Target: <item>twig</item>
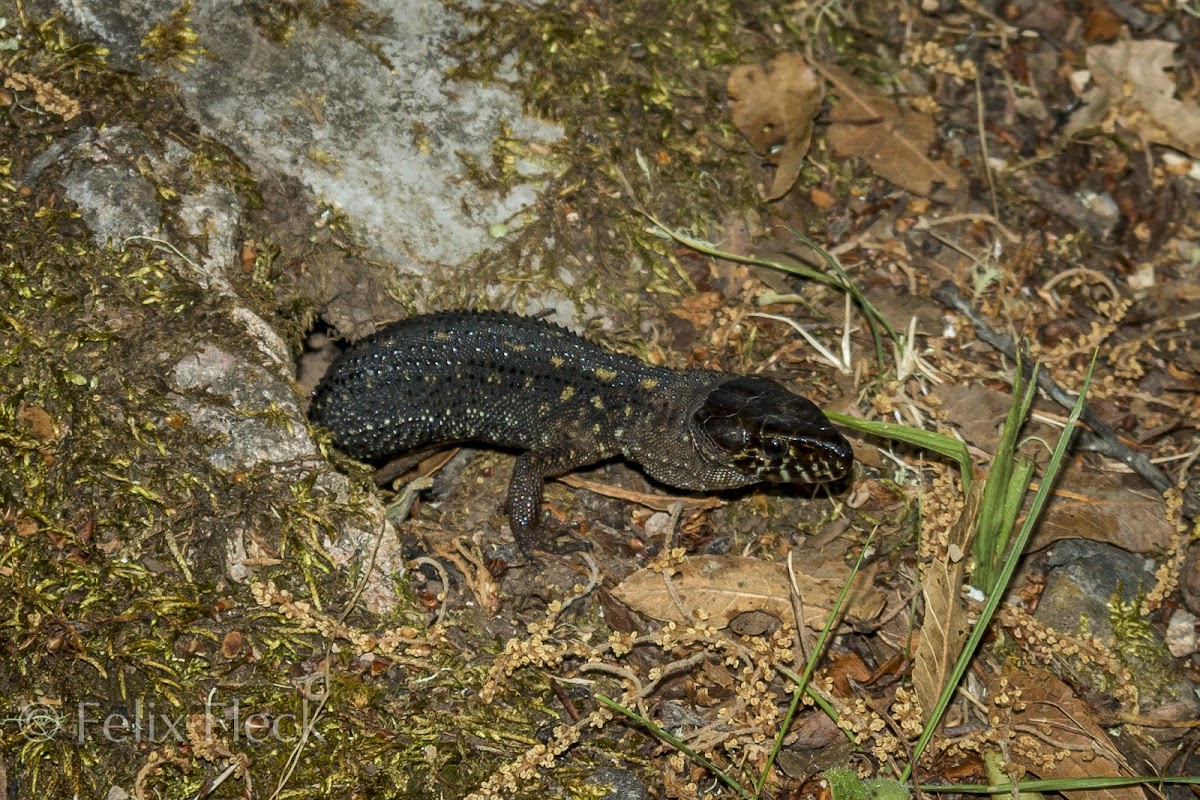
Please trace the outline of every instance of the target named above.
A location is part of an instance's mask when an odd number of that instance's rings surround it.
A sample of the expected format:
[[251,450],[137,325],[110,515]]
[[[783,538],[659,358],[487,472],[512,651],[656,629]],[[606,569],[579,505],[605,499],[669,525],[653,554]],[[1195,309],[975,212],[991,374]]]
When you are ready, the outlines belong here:
[[981,158],[988,184],[993,217],[998,220],[1000,216],[994,173],[991,165],[987,142],[986,117],[982,88],[983,58],[975,70],[975,87],[978,135],[981,149]]
[[993,225],[1010,243],[1017,244],[1021,243],[1021,237],[1005,226],[994,215],[983,213],[964,213],[950,214],[936,218],[922,217],[914,226],[914,230],[927,231],[935,226],[954,224],[960,222],[981,222]]
[[1118,221],[1116,218],[1105,218],[1088,207],[1084,203],[1046,181],[1035,177],[1026,177],[1020,183],[1020,188],[1042,208],[1085,232],[1094,239],[1101,241],[1106,240]]
[[681,497],[629,490],[581,478],[576,475],[564,475],[554,479],[574,488],[583,489],[600,495],[638,504],[656,511],[671,511],[677,503],[690,511],[705,511],[724,506],[727,502],[714,497],[697,498]]
[[[1085,404],[1080,417],[1090,430],[1079,430],[1079,447],[1118,460],[1130,468],[1162,494],[1175,485],[1168,476],[1152,463],[1148,457],[1131,449],[1121,441],[1117,432],[1097,416],[1090,406]],[[1008,335],[995,331],[951,281],[944,281],[931,295],[948,308],[965,316],[975,328],[977,337],[1011,359],[1017,360],[1017,344]],[[1055,383],[1048,370],[1040,369],[1037,375],[1037,383],[1040,389],[1056,403],[1070,409],[1077,398]],[[1200,499],[1191,485],[1184,489],[1183,513],[1189,520],[1200,514]],[[1032,374],[1034,360],[1023,354],[1020,363],[1027,380]]]

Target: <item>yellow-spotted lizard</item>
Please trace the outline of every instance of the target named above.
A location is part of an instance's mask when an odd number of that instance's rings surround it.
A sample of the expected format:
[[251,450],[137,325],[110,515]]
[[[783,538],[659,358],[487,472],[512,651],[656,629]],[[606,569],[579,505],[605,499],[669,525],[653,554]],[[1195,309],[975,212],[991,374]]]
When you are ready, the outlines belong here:
[[314,393],[310,410],[312,420],[330,430],[336,447],[361,460],[377,461],[425,446],[470,441],[519,450],[508,493],[508,510],[515,541],[527,556],[534,547],[548,549],[538,536],[544,479],[619,455],[642,466],[654,479],[685,490],[708,491],[736,488],[762,481],[812,483],[839,480],[851,470],[852,449],[817,407],[771,378],[704,370],[672,370],[609,351],[552,323],[499,312],[446,312],[414,317],[389,326],[351,346],[338,357]]

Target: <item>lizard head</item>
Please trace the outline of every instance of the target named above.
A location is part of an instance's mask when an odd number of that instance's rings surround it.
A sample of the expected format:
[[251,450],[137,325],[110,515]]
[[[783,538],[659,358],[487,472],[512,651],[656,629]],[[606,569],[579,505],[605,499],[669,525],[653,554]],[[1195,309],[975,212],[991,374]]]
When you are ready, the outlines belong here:
[[850,472],[854,458],[850,445],[813,403],[791,392],[778,382],[762,376],[746,376],[732,379],[715,387],[693,415],[693,422],[730,465],[756,481],[818,483],[839,480]]

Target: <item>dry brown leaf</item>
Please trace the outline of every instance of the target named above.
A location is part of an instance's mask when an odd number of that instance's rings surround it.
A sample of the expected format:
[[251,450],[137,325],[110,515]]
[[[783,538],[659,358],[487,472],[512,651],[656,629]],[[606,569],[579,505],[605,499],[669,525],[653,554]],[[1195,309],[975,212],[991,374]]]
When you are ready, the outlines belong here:
[[1097,45],[1087,48],[1086,61],[1096,86],[1084,95],[1085,106],[1074,114],[1065,129],[1067,135],[1089,128],[1100,126],[1110,128],[1115,120],[1147,141],[1178,149],[1200,158],[1200,104],[1174,99],[1177,87],[1172,73],[1176,68],[1173,54],[1177,44],[1160,40],[1126,41],[1109,45]]
[[1087,42],[1110,41],[1119,36],[1124,26],[1124,21],[1104,2],[1090,4],[1084,17],[1084,25],[1083,36]]
[[855,697],[856,692],[856,685],[861,686],[869,683],[874,676],[871,670],[858,654],[851,652],[832,657],[822,673],[832,682],[835,696],[843,698]]
[[777,167],[772,185],[766,196],[766,200],[775,200],[784,196],[796,182],[811,141],[814,119],[819,111],[823,97],[823,85],[801,54],[783,53],[772,59],[764,68],[757,64],[738,66],[731,71],[727,84],[733,122],[756,150],[768,162]]
[[231,631],[225,635],[222,641],[222,656],[228,660],[231,660],[237,657],[242,651],[244,644],[244,640],[240,631]]
[[989,388],[981,383],[967,382],[944,384],[935,388],[933,394],[942,401],[940,408],[946,415],[946,421],[960,428],[967,442],[989,453],[995,453],[999,446],[1001,425],[1005,419],[1012,401],[1012,395]]
[[1154,553],[1168,550],[1175,530],[1167,520],[1164,500],[1157,497],[1144,497],[1104,476],[1080,474],[1071,469],[1057,487],[1056,496],[1048,506],[1028,547],[1028,553],[1040,550],[1060,539],[1078,538],[1107,543],[1135,553]]
[[828,130],[828,138],[835,157],[861,156],[876,174],[909,191],[922,196],[929,195],[937,182],[955,189],[964,179],[960,172],[944,162],[930,158],[929,150],[935,139],[935,128],[932,116],[904,108],[872,86],[854,77],[847,71],[831,65],[817,65],[817,70],[831,83],[838,98],[831,115],[833,121]]
[[705,330],[711,326],[717,311],[726,307],[725,299],[719,291],[711,290],[704,292],[700,292],[688,298],[683,299],[670,313],[692,325],[697,330]]
[[922,720],[927,723],[969,632],[966,609],[961,593],[964,582],[967,554],[975,528],[983,493],[983,481],[975,481],[970,490],[962,514],[948,533],[949,558],[945,561],[934,561],[927,566],[921,584],[925,610],[920,639],[914,655],[913,684],[922,708]]
[[52,418],[46,410],[37,405],[27,405],[20,408],[16,418],[27,427],[34,438],[41,441],[51,441],[57,437],[57,428]]
[[[1008,725],[1014,734],[1019,730],[1040,732],[1036,739],[1031,739],[1040,753],[1064,752],[1063,760],[1040,758],[1027,764],[1020,756],[1021,748],[1010,747],[1008,756],[1033,774],[1043,779],[1098,777],[1118,777],[1136,774],[1112,744],[1105,732],[1093,719],[1088,705],[1074,694],[1070,688],[1050,672],[1035,668],[1004,672],[1008,687],[1021,691],[1019,710],[1013,709]],[[1132,786],[1097,790],[1065,790],[1061,793],[1073,800],[1145,800],[1146,796],[1141,788]],[[988,683],[993,694],[1000,690],[1000,676],[992,675]]]
[[[794,620],[786,565],[752,558],[722,556],[690,557],[672,574],[672,583],[683,607],[689,614],[702,609],[711,625],[720,628],[727,626],[734,617],[749,611],[763,611],[789,623]],[[851,571],[841,559],[809,560],[806,552],[802,564],[798,558],[795,567],[805,625],[814,630],[822,629],[828,614]],[[635,611],[658,620],[683,624],[688,622],[675,603],[661,573],[648,568],[632,573],[613,591],[613,595]],[[872,571],[864,570],[858,574],[848,599],[847,619],[858,621],[871,619],[881,611],[886,601],[884,594],[871,585]]]

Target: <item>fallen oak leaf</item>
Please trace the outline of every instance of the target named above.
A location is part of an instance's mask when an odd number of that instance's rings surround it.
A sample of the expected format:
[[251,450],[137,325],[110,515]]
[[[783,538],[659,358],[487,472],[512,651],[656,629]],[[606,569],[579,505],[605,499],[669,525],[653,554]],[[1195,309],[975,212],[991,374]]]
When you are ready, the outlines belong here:
[[921,581],[921,590],[925,606],[920,638],[914,653],[913,684],[921,706],[923,722],[927,724],[970,632],[966,606],[962,594],[966,573],[967,557],[978,519],[984,481],[976,481],[972,485],[960,516],[948,533],[946,559],[936,559],[925,567]]
[[1068,474],[1056,489],[1054,501],[1048,505],[1026,552],[1036,552],[1061,539],[1075,538],[1107,543],[1134,553],[1167,553],[1176,528],[1168,521],[1164,500],[1159,497],[1144,498],[1112,479],[1101,476]]
[[786,195],[798,179],[803,161],[811,142],[814,120],[820,109],[824,91],[823,85],[801,54],[783,53],[770,60],[765,68],[757,64],[739,66],[733,69],[727,81],[727,89],[731,102],[731,115],[734,123],[754,148],[767,162],[776,166],[775,177],[766,195],[767,200],[776,200]]
[[832,657],[824,670],[824,676],[832,682],[835,696],[843,698],[854,697],[856,686],[864,686],[870,683],[875,676],[871,670],[857,653],[850,652]]
[[1112,45],[1098,45],[1087,48],[1086,59],[1095,86],[1083,95],[1085,105],[1074,114],[1063,131],[1068,136],[1088,128],[1099,127],[1111,129],[1113,122],[1118,122],[1147,141],[1181,150],[1194,157],[1200,157],[1200,104],[1175,99],[1176,83],[1170,72],[1176,70],[1174,55],[1176,43],[1158,40],[1122,41]]
[[878,90],[839,67],[819,64],[815,67],[831,84],[838,101],[833,107],[827,136],[836,158],[858,156],[863,158],[875,173],[898,186],[921,196],[929,196],[937,182],[956,189],[963,181],[963,174],[943,161],[931,158],[928,152],[935,139],[934,121],[930,115],[904,108]]
[[[675,594],[688,614],[701,610],[707,615],[707,621],[716,628],[726,627],[735,617],[750,611],[762,611],[788,623],[794,620],[788,571],[785,564],[744,557],[708,556],[688,558],[673,571],[671,579]],[[813,630],[820,630],[851,572],[850,567],[839,559],[812,560],[796,558],[794,570],[804,614],[803,624]],[[675,602],[660,572],[647,567],[630,575],[611,592],[622,603],[644,615],[661,621],[690,624]],[[886,596],[871,585],[874,569],[858,572],[847,600],[846,618],[851,621],[864,621],[875,617],[886,604]]]
[[[1015,700],[1006,721],[1007,735],[1019,740],[1010,742],[1006,753],[1010,760],[1042,779],[1075,779],[1130,776],[1136,773],[1093,717],[1093,709],[1052,673],[1043,669],[1028,667],[1019,671],[1009,670],[1000,675],[990,674],[985,676],[991,695],[1007,694]],[[1138,786],[1085,790],[1061,790],[1069,800],[1145,800],[1147,794]],[[1048,750],[1062,758],[1025,758],[1020,754]]]

